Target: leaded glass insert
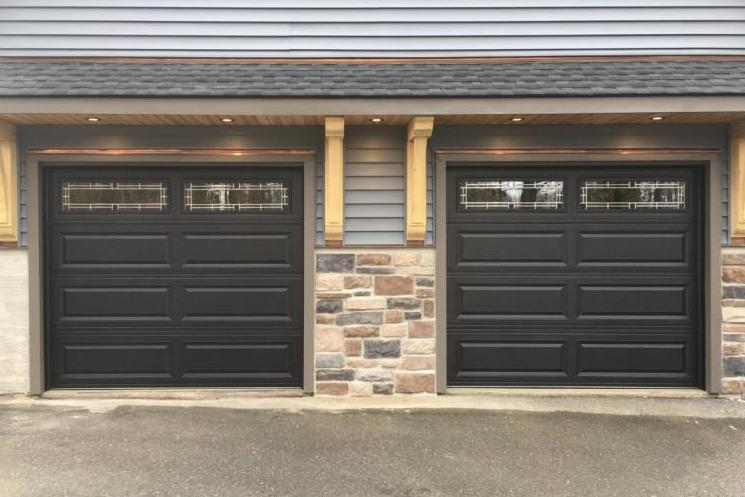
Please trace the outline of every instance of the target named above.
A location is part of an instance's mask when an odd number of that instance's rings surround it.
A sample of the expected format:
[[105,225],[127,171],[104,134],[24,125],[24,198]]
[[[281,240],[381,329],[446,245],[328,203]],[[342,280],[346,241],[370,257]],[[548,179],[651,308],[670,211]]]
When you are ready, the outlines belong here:
[[289,198],[289,183],[278,181],[226,181],[224,182],[186,182],[184,188],[184,205],[187,212],[250,212],[254,211],[281,212],[287,210]]
[[564,182],[555,180],[461,180],[459,184],[459,205],[462,210],[558,210],[563,208]]
[[130,213],[163,212],[168,209],[168,188],[164,182],[142,182],[127,180],[109,180],[105,181],[93,180],[77,180],[62,182],[62,211],[67,212],[99,212]]
[[685,181],[662,179],[643,179],[615,180],[589,180],[582,182],[580,204],[585,209],[618,210],[684,210],[686,206],[686,186]]

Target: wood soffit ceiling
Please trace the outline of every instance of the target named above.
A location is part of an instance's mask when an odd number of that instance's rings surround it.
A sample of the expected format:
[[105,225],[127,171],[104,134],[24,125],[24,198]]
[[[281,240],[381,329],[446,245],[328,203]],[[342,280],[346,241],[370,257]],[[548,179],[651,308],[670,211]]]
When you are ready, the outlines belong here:
[[[0,119],[18,125],[89,125],[93,126],[110,125],[200,125],[231,126],[252,125],[307,126],[323,126],[324,116],[285,115],[281,116],[253,115],[157,115],[135,114],[114,114],[96,115],[101,121],[92,124],[85,119],[92,116],[85,114],[0,114]],[[603,114],[565,114],[513,115],[442,115],[435,118],[435,125],[477,125],[481,124],[496,125],[500,124],[521,125],[603,124],[675,124],[730,123],[745,120],[745,112],[717,112],[713,113],[671,113],[659,114],[665,119],[656,122],[651,120],[652,114],[629,113]],[[402,126],[407,124],[413,116],[403,115],[366,116],[357,115],[344,117],[347,125],[374,125],[370,120],[374,117],[382,117],[384,121],[380,125],[389,125]],[[224,123],[220,120],[227,117],[234,120],[229,123]],[[523,118],[520,122],[512,122],[515,117]]]

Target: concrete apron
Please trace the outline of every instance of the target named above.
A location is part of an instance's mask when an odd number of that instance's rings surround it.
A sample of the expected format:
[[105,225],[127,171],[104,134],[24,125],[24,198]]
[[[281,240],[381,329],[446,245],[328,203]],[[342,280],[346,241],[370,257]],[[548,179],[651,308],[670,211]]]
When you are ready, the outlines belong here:
[[619,390],[607,389],[576,390],[478,389],[454,389],[446,395],[419,395],[351,398],[317,397],[303,395],[299,390],[183,389],[144,389],[140,390],[51,390],[38,397],[16,395],[0,397],[0,405],[21,405],[84,409],[93,412],[107,412],[122,406],[156,406],[180,408],[205,407],[246,410],[318,411],[399,410],[471,410],[494,411],[563,412],[629,416],[666,416],[708,418],[745,418],[745,402],[732,398],[712,396],[700,390],[670,389]]

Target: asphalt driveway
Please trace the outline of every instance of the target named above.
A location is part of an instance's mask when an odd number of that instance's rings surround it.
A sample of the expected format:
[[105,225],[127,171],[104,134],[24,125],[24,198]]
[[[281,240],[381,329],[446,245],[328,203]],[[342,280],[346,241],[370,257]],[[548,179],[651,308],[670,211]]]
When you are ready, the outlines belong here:
[[0,405],[0,497],[40,496],[51,497],[160,496],[206,497],[259,496],[355,497],[360,496],[497,496],[742,497],[745,493],[745,419],[666,417],[567,413],[466,411],[462,410],[426,411],[413,410],[348,412],[247,410],[197,407],[121,406],[101,413],[67,406],[35,405]]

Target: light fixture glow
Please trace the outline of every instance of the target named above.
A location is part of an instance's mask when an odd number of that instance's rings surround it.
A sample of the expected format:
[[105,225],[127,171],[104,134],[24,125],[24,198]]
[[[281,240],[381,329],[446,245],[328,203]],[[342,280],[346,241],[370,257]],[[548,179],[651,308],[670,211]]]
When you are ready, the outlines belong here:
[[512,120],[510,121],[515,122],[520,122],[524,120],[524,118],[520,117],[514,117],[510,119]]
[[87,121],[92,123],[96,123],[100,121],[100,118],[96,117],[90,117],[86,118]]
[[383,119],[379,117],[374,117],[376,118],[371,118],[370,121],[371,122],[375,124],[378,124],[383,122]]
[[220,119],[221,122],[226,123],[232,123],[234,120],[232,118],[224,117]]
[[650,118],[652,119],[650,120],[655,121],[661,121],[665,118],[662,116],[654,116]]

